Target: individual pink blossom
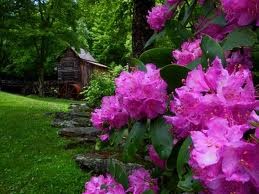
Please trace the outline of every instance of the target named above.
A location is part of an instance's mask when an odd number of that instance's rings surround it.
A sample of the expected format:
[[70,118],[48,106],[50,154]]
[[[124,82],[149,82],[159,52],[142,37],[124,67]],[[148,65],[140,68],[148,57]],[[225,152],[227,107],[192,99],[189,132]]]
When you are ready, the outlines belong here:
[[222,118],[214,118],[207,123],[207,130],[201,131],[192,131],[191,134],[192,139],[194,148],[191,155],[197,161],[198,165],[202,168],[218,163],[221,157],[221,153],[224,146],[238,146],[242,143],[240,141],[243,136],[242,126],[236,125],[229,127],[228,121]]
[[97,177],[92,177],[85,185],[85,192],[82,193],[84,194],[126,194],[126,193],[122,185],[116,182],[110,175],[106,175],[106,176],[101,175]]
[[147,18],[147,22],[150,26],[150,28],[156,31],[158,31],[162,30],[165,25],[166,21],[170,19],[172,16],[172,12],[168,6],[166,5],[160,5],[153,7],[151,11],[148,12]]
[[113,128],[119,129],[120,128],[127,124],[129,118],[128,114],[124,108],[123,108],[121,100],[118,96],[109,96],[102,98],[102,101],[101,108],[97,109],[92,113],[91,122],[92,122],[94,127],[101,130],[109,130]]
[[123,100],[123,106],[129,114],[131,118],[138,120],[145,118],[149,118],[152,119],[165,112],[166,110],[167,90],[167,85],[164,80],[160,77],[160,73],[153,64],[146,65],[147,72],[139,71],[138,70],[130,73],[128,72],[122,72],[120,76],[115,80],[116,86],[116,95],[121,96]]
[[104,134],[99,136],[101,140],[102,141],[104,142],[108,141],[110,136],[108,135],[110,134]]
[[174,50],[172,53],[173,56],[176,60],[176,62],[178,65],[185,66],[187,65],[198,58],[202,56],[202,51],[200,46],[201,42],[201,40],[199,39],[197,39],[193,41],[184,42],[181,47],[181,50]]
[[151,160],[154,164],[162,169],[164,169],[166,164],[166,160],[164,160],[160,159],[160,158],[153,145],[149,145],[148,148],[148,150],[149,156]]
[[127,191],[127,192],[131,192],[133,194],[141,194],[146,191],[149,190],[151,190],[155,192],[156,193],[158,193],[159,189],[158,186],[157,179],[153,179],[148,171],[142,168],[139,169],[136,170],[135,169],[129,177],[129,188]]
[[236,21],[238,25],[243,26],[248,25],[253,23],[257,26],[259,26],[259,0],[221,0],[221,2],[223,9],[226,14],[228,20],[231,21],[235,20]]
[[232,72],[237,71],[241,69],[252,69],[253,65],[252,58],[251,49],[247,48],[243,49],[241,49],[237,51],[229,52],[227,52],[225,53],[227,61],[227,68],[229,72]]
[[[224,26],[212,23],[213,18],[209,19],[203,16],[201,16],[198,20],[197,24],[195,26],[197,34],[198,37],[202,37],[203,35],[207,35],[218,41],[220,41],[224,39],[229,33],[233,31],[236,26],[234,23],[228,23]],[[220,11],[216,11],[215,17],[218,17],[222,15],[223,13]]]
[[189,73],[185,81],[185,85],[175,90],[174,100],[170,104],[170,108],[174,115],[165,117],[168,123],[173,125],[172,131],[177,139],[188,137],[189,131],[196,131],[205,128],[208,121],[214,117],[221,117],[227,119],[230,125],[247,125],[247,122],[256,106],[255,91],[250,71],[244,69],[231,73],[224,69],[220,60],[216,58],[206,72],[200,66]]

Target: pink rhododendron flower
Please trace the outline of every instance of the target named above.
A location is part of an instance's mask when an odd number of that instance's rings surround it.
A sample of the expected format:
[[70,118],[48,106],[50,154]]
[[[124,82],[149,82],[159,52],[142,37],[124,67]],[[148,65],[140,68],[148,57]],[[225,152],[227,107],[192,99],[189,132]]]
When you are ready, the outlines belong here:
[[150,145],[149,144],[148,149],[149,156],[151,160],[154,164],[162,169],[164,169],[166,164],[166,160],[164,160],[160,159],[159,155],[158,154],[153,146],[154,145]]
[[92,122],[94,127],[101,130],[111,130],[109,129],[114,128],[118,129],[122,127],[127,124],[129,118],[128,114],[125,110],[122,105],[121,99],[117,96],[111,96],[107,97],[104,97],[102,100],[101,108],[97,109],[92,113],[91,122]]
[[122,185],[118,183],[109,175],[105,176],[101,175],[97,177],[92,177],[85,185],[85,192],[82,194],[126,194],[126,193]]
[[258,25],[259,27],[259,0],[221,0],[222,5],[225,12],[228,20],[231,21],[236,20],[238,25],[242,26],[252,24],[250,23],[255,23],[257,27]]
[[253,65],[252,60],[251,49],[246,48],[244,49],[233,52],[227,52],[225,53],[227,60],[227,68],[229,72],[232,72],[237,71],[241,69],[252,69]]
[[[201,17],[200,17],[196,25],[195,26],[197,32],[200,32],[196,35],[199,37],[202,37],[203,35],[207,35],[218,41],[219,41],[223,40],[226,36],[226,35],[232,31],[233,31],[236,26],[235,24],[231,23],[229,23],[224,26],[219,25],[217,24],[211,23],[211,20],[213,20],[213,18],[211,19],[207,19],[207,18],[203,16]],[[223,14],[221,11],[216,11],[215,17],[218,17]]]
[[191,42],[184,42],[181,47],[181,50],[174,50],[172,53],[173,56],[176,60],[176,62],[178,65],[185,66],[193,61],[198,58],[202,56],[202,51],[200,47],[201,41],[202,40],[198,39]]
[[102,134],[104,135],[100,135],[101,142],[102,140],[104,142],[109,140],[109,134]]
[[[193,147],[191,151],[190,159],[189,163],[193,169],[195,179],[200,179],[210,192],[209,193],[216,193],[220,191],[223,193],[227,193],[227,191],[235,192],[246,191],[245,193],[250,190],[257,191],[256,194],[259,190],[259,155],[258,157],[259,144],[247,143],[243,138],[244,130],[242,125],[235,125],[229,126],[229,122],[227,120],[220,118],[212,118],[207,124],[207,129],[200,131],[191,131],[191,137],[193,141]],[[223,186],[224,190],[221,190]]]
[[234,146],[238,146],[240,143],[241,138],[243,137],[242,126],[237,125],[230,127],[228,125],[228,121],[222,118],[214,118],[207,123],[207,128],[209,129],[202,131],[192,131],[191,134],[192,139],[194,147],[192,151],[192,156],[197,162],[200,167],[203,168],[217,163],[220,159],[223,146],[233,145]]
[[193,131],[203,129],[205,128],[208,121],[214,117],[221,117],[227,119],[230,125],[247,125],[247,122],[252,112],[256,107],[255,92],[251,76],[251,72],[249,70],[241,69],[238,71],[230,73],[222,66],[221,62],[217,57],[205,73],[200,66],[189,73],[184,86],[175,90],[176,94],[173,101],[171,101],[170,108],[175,115],[171,117],[165,117],[167,121],[173,125],[173,132],[176,136],[176,138],[180,139],[188,136],[189,131]]
[[172,16],[172,12],[168,6],[166,5],[159,5],[154,7],[153,7],[151,11],[148,12],[147,21],[147,22],[150,26],[150,28],[156,31],[160,31],[165,25],[166,21],[170,19]]
[[116,84],[116,94],[122,97],[123,101],[123,105],[125,109],[129,114],[131,118],[139,120],[139,119],[148,118],[152,119],[165,112],[166,108],[167,92],[167,85],[160,76],[159,70],[152,64],[146,65],[147,72],[139,71],[135,71],[130,73],[128,72],[122,72],[120,76],[115,80]]
[[133,194],[141,194],[146,191],[148,190],[152,190],[156,193],[157,193],[159,189],[158,186],[157,179],[153,179],[148,171],[142,168],[136,170],[135,169],[129,177],[129,188],[127,191],[127,192],[131,192]]

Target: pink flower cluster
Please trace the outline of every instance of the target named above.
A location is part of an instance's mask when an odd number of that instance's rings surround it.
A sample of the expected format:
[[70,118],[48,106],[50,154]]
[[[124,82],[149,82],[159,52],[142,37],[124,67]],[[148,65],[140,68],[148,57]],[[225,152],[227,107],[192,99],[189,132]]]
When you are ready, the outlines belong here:
[[256,106],[255,93],[250,71],[243,69],[230,73],[225,69],[223,67],[220,60],[216,58],[206,72],[203,71],[201,66],[189,73],[187,77],[185,85],[183,87],[176,89],[176,94],[173,101],[171,103],[171,111],[176,115],[171,117],[166,117],[167,121],[173,125],[173,132],[179,140],[188,136],[190,131],[200,130],[204,128],[209,120],[214,117],[221,117],[227,119],[231,125],[237,124],[240,125],[246,124]]
[[141,194],[146,191],[151,190],[157,193],[159,189],[158,186],[157,179],[153,179],[148,171],[143,168],[138,169],[134,170],[133,171],[129,177],[128,176],[129,182],[129,187],[127,191],[126,192],[122,185],[116,182],[111,176],[112,175],[107,175],[105,176],[101,175],[97,177],[92,177],[85,185],[85,192],[82,194],[125,194],[129,192],[133,194]]
[[259,193],[259,156],[255,154],[259,149],[259,144],[244,139],[244,134],[251,128],[250,121],[258,122],[258,117],[254,111],[257,105],[254,87],[251,76],[251,72],[247,69],[237,69],[231,72],[223,68],[220,60],[216,58],[206,71],[203,71],[201,66],[189,73],[185,81],[185,85],[177,89],[174,99],[171,103],[171,110],[175,115],[171,117],[165,117],[169,123],[173,125],[172,131],[179,140],[191,135],[193,146],[189,163],[192,167],[195,178],[200,179],[209,192],[214,194],[225,193]]
[[160,159],[159,155],[158,154],[153,146],[154,145],[149,145],[148,148],[148,153],[151,161],[157,166],[162,169],[164,169],[166,165],[166,160],[164,160]]
[[170,19],[172,16],[172,11],[171,11],[169,6],[165,5],[160,5],[153,7],[151,11],[148,12],[147,18],[147,22],[150,26],[150,28],[156,31],[160,31],[165,25],[166,21]]
[[258,154],[259,150],[259,144],[252,143],[247,141],[243,138],[245,128],[241,125],[229,125],[229,123],[226,119],[220,118],[212,118],[207,124],[206,129],[199,131],[192,131],[191,135],[193,142],[193,149],[191,152],[190,164],[192,167],[196,178],[202,181],[209,191],[216,194],[221,193],[241,193],[246,194],[259,192],[259,158]]
[[221,0],[222,6],[226,15],[228,20],[231,21],[236,21],[238,25],[242,26],[252,24],[250,23],[255,23],[257,27],[258,25],[259,27],[259,0]]
[[130,176],[129,177],[129,188],[127,191],[132,193],[133,194],[141,194],[145,192],[146,191],[151,190],[157,193],[159,189],[158,186],[157,179],[153,179],[148,171],[143,168],[139,168],[141,169],[134,170]]
[[91,122],[92,122],[94,127],[101,130],[107,131],[113,128],[117,128],[118,129],[122,127],[126,124],[127,124],[129,118],[128,114],[122,105],[122,99],[117,96],[111,96],[107,97],[103,97],[101,107],[100,109],[94,109],[96,110],[92,113]]
[[[153,64],[146,65],[147,72],[140,71],[128,72],[122,72],[120,76],[116,80],[116,95],[114,96],[104,97],[102,101],[101,108],[96,109],[92,114],[91,121],[96,128],[107,132],[112,129],[119,129],[128,123],[129,119],[134,119],[139,120],[145,118],[153,119],[166,111],[167,90],[167,85],[160,76],[160,73]],[[107,135],[101,136],[104,141],[108,139]]]
[[165,112],[166,108],[167,93],[166,88],[167,90],[167,85],[160,76],[159,70],[152,64],[146,65],[147,72],[140,71],[136,71],[131,73],[127,72],[122,72],[120,76],[116,80],[116,95],[123,97],[123,106],[127,111],[132,119],[141,120],[139,119],[148,118],[152,119]]
[[[194,39],[196,40],[184,42],[181,47],[181,50],[173,50],[172,55],[176,61],[176,64],[183,66],[185,66],[189,64],[202,56],[201,41],[201,39]],[[253,66],[252,62],[251,49],[247,48],[242,48],[242,49],[235,51],[225,51],[225,55],[227,62],[227,68],[230,73],[234,71],[238,71],[240,69],[251,69]],[[213,38],[218,38],[220,39],[224,37],[222,33],[222,36],[216,36]],[[213,26],[209,26],[212,33],[214,33],[213,30]]]
[[172,53],[173,56],[176,60],[176,62],[178,65],[185,66],[193,61],[198,58],[202,56],[202,51],[200,46],[201,42],[201,40],[199,39],[197,39],[193,41],[184,42],[181,47],[181,50],[174,50]]
[[113,194],[126,194],[126,193],[122,185],[118,183],[109,175],[105,176],[101,175],[100,176],[91,178],[90,181],[85,184],[85,192],[82,194],[108,194],[106,193]]

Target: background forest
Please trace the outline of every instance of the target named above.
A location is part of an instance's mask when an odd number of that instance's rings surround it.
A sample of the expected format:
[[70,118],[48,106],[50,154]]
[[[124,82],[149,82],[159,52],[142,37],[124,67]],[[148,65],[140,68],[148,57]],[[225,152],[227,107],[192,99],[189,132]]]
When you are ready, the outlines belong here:
[[[143,5],[138,6],[142,8],[140,15],[144,21],[146,19],[147,11],[156,3],[152,0],[143,2],[135,0],[116,0],[112,1],[106,0],[33,0],[21,0],[17,1],[13,0],[1,0],[0,6],[0,77],[9,77],[21,79],[42,81],[43,77],[50,77],[55,74],[54,67],[57,56],[66,48],[72,46],[78,48],[84,48],[90,52],[99,62],[109,66],[113,64],[121,64],[125,65],[127,60],[132,54],[132,29],[138,28],[132,28],[133,22],[134,8],[138,3],[147,5],[143,11]],[[145,33],[148,38],[153,32],[147,28],[148,33]],[[140,29],[144,34],[145,30]]]

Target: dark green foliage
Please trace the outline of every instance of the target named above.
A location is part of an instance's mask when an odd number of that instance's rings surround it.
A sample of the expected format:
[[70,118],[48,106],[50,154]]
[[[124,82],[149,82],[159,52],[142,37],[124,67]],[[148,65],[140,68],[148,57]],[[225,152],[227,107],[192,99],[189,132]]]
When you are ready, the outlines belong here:
[[144,135],[146,131],[146,123],[136,122],[133,126],[127,138],[126,144],[124,146],[123,157],[125,161],[133,161],[135,157],[137,152],[140,148],[142,144],[144,139]]
[[168,159],[172,151],[173,145],[173,139],[170,131],[171,127],[170,125],[166,124],[164,119],[162,118],[158,118],[158,119],[151,121],[150,128],[151,137],[152,143],[156,151],[159,155],[161,159]]
[[171,64],[164,67],[160,70],[160,74],[163,79],[165,80],[168,85],[168,89],[169,87],[170,91],[172,91],[178,87],[182,86],[183,82],[183,78],[184,80],[186,78],[188,73],[190,70],[185,67],[177,65],[175,65]]
[[107,73],[98,73],[94,74],[90,82],[89,87],[88,85],[82,93],[85,97],[85,99],[90,107],[98,107],[101,103],[102,98],[105,96],[110,96],[114,94],[115,90],[115,82],[114,84],[115,79],[123,69],[123,67],[121,66],[115,66]]
[[232,32],[226,37],[224,41],[223,48],[225,50],[231,50],[235,48],[248,47],[252,47],[257,41],[257,34],[254,32],[249,28],[239,28],[241,29],[237,29]]

